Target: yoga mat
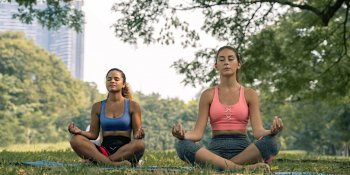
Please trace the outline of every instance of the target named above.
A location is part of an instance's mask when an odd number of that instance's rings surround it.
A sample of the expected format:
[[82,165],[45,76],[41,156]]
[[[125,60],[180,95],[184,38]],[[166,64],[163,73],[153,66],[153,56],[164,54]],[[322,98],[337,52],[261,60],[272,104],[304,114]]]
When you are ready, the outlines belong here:
[[[137,167],[133,168],[127,167],[100,167],[100,169],[105,170],[134,170],[153,171],[163,171],[170,172],[187,171],[191,171],[195,168],[187,166],[182,167],[176,166],[143,166],[141,167]],[[83,164],[75,163],[64,163],[51,161],[41,160],[40,161],[28,162],[15,162],[16,165],[26,165],[38,167],[69,167],[80,166]],[[327,174],[312,172],[272,172],[272,174],[277,175],[325,175]]]
[[[143,166],[141,167],[136,167],[132,168],[128,167],[99,167],[99,169],[106,170],[135,170],[154,171],[163,171],[170,172],[185,171],[189,171],[193,170],[193,167],[187,167],[167,166]],[[39,167],[45,167],[49,168],[56,167],[69,167],[80,166],[83,164],[75,163],[64,163],[51,161],[41,160],[40,161],[28,162],[16,162],[13,164],[20,165],[25,165]]]
[[278,175],[326,175],[322,173],[311,172],[273,172],[273,174]]
[[73,166],[79,166],[80,164],[64,163],[56,162],[52,161],[40,160],[42,161],[26,162],[16,162],[13,164],[20,165],[27,165],[39,167],[56,167]]

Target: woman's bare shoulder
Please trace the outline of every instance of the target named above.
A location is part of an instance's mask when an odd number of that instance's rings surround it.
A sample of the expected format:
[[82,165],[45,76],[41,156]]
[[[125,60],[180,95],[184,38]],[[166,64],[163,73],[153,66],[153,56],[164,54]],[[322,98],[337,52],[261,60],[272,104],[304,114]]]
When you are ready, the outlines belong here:
[[101,106],[101,101],[97,102],[95,102],[92,106],[92,112],[96,114],[99,114]]
[[130,108],[133,109],[140,109],[139,103],[133,100],[129,99],[130,103]]
[[246,93],[250,93],[248,94],[256,93],[256,90],[253,89],[249,87],[244,87],[245,94]]
[[245,87],[244,90],[245,97],[248,101],[249,100],[258,96],[257,91],[251,88],[247,87]]
[[97,101],[99,102],[95,102],[92,107],[95,108],[93,107],[100,108],[101,106],[101,101]]
[[214,88],[216,87],[212,87],[205,89],[202,93],[202,95],[213,95],[214,93]]
[[212,100],[214,96],[214,91],[215,87],[211,87],[206,89],[202,92],[201,97],[201,99],[208,100],[208,101],[212,101]]

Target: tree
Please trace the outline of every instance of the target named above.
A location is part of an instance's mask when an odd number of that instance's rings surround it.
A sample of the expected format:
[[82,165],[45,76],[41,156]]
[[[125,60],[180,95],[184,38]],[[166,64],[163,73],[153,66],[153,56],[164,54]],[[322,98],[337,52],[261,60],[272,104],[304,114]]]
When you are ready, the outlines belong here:
[[[74,8],[71,4],[76,0],[14,0],[19,5],[18,12],[13,15],[13,18],[17,19],[26,24],[30,24],[36,21],[44,27],[48,28],[50,30],[56,30],[64,26],[71,28],[78,32],[82,32],[82,26],[84,22],[84,15],[82,11]],[[37,5],[39,4],[46,3],[45,9]],[[11,0],[7,0],[8,3],[11,3]]]
[[48,54],[44,49],[37,46],[31,41],[26,39],[23,33],[0,32],[0,79],[2,83],[0,85],[0,115],[1,133],[7,133],[0,136],[0,145],[10,144],[15,142],[22,143],[55,142],[66,139],[68,135],[66,128],[69,122],[78,116],[89,118],[89,115],[81,116],[91,110],[91,101],[95,101],[98,96],[96,87],[73,78],[67,69],[62,60],[53,55]]
[[[126,43],[137,44],[140,38],[146,44],[157,42],[163,44],[170,44],[175,42],[175,36],[181,36],[181,42],[184,47],[196,47],[200,41],[200,31],[191,28],[190,24],[180,18],[180,14],[198,11],[203,13],[204,20],[201,30],[214,37],[219,41],[235,46],[239,49],[245,61],[242,77],[246,85],[250,85],[269,93],[274,92],[275,96],[284,99],[295,93],[298,98],[308,98],[315,95],[331,94],[336,95],[345,95],[350,93],[345,87],[349,85],[349,79],[350,69],[343,65],[349,65],[348,33],[349,29],[349,0],[326,0],[322,1],[314,0],[303,1],[291,0],[249,0],[241,1],[205,0],[183,1],[179,2],[159,0],[142,2],[129,0],[117,3],[113,6],[113,10],[120,14],[114,26],[116,36]],[[181,74],[185,75],[183,82],[187,85],[197,86],[203,84],[217,84],[217,74],[208,63],[212,62],[216,48],[206,48],[198,51],[192,61],[179,60],[172,65]],[[161,29],[155,27],[161,25]]]
[[197,114],[197,101],[191,101],[186,105],[182,100],[175,98],[162,99],[159,94],[153,93],[149,95],[145,95],[140,92],[135,92],[135,100],[139,101],[141,107],[143,128],[144,126],[146,134],[145,140],[149,149],[156,149],[160,150],[173,149],[175,142],[175,138],[171,134],[171,129],[174,123],[178,121],[183,121],[184,127],[191,130],[197,117],[196,112]]

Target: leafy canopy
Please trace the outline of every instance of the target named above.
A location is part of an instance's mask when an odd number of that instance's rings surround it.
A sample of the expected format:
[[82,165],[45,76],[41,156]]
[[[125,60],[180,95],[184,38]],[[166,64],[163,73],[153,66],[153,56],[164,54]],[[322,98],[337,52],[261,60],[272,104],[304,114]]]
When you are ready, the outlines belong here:
[[26,39],[23,33],[0,32],[0,82],[0,118],[0,132],[5,133],[4,137],[0,136],[0,145],[4,145],[14,143],[26,143],[53,142],[66,139],[68,136],[66,128],[69,122],[75,118],[80,116],[85,118],[89,118],[89,113],[92,103],[101,98],[96,87],[73,78],[67,69],[62,60],[53,55],[48,54],[44,49],[35,45],[33,41]]
[[[248,86],[253,86],[268,93],[273,93],[282,100],[293,94],[294,99],[303,98],[309,98],[315,95],[329,96],[350,94],[346,88],[349,84],[350,69],[344,65],[349,65],[349,17],[349,0],[310,0],[306,1],[290,0],[246,0],[242,1],[232,0],[209,0],[167,1],[163,0],[143,1],[123,0],[125,1],[115,3],[112,10],[119,14],[117,21],[114,25],[115,35],[126,43],[137,44],[141,41],[147,44],[157,43],[164,44],[175,44],[175,38],[181,41],[182,47],[198,47],[198,51],[192,61],[179,60],[172,65],[179,73],[185,76],[183,80],[184,84],[195,86],[206,84],[216,84],[218,80],[217,73],[212,67],[215,52],[218,46],[211,48],[199,48],[201,40],[201,33],[205,32],[220,41],[238,48],[243,58],[242,82]],[[197,29],[180,16],[185,16],[190,19],[195,12],[201,12],[204,19],[201,29]]]
[[[81,32],[84,21],[84,14],[82,10],[76,9],[70,4],[74,4],[76,0],[14,0],[19,6],[18,11],[13,16],[13,18],[17,19],[26,24],[30,24],[36,21],[44,27],[50,30],[56,30],[64,26],[71,28],[78,32]],[[6,0],[10,3],[12,0]]]

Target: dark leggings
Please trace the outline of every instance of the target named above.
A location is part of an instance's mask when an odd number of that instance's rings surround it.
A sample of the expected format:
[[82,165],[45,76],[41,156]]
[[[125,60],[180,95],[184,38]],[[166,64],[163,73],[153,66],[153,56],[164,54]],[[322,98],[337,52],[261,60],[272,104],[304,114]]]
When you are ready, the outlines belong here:
[[[129,137],[119,136],[106,136],[108,137],[103,137],[103,141],[101,145],[102,146],[95,145],[99,152],[100,152],[106,156],[107,157],[113,154],[119,149],[123,146],[129,143],[130,143],[131,139]],[[133,159],[129,160],[132,164],[134,164],[138,162],[141,158],[143,155],[143,151],[142,153],[135,155]]]
[[[216,136],[212,138],[207,148],[209,150],[215,154],[227,159],[231,159],[238,154],[248,147],[250,143],[246,135],[238,134],[232,135],[226,135]],[[278,154],[279,149],[279,145],[276,136],[268,135],[254,142],[254,143],[259,150],[263,158],[266,163],[270,163],[274,157]],[[202,146],[192,141],[188,140],[178,140],[175,146],[177,153],[181,160],[191,163],[193,166],[195,163],[195,154]]]

